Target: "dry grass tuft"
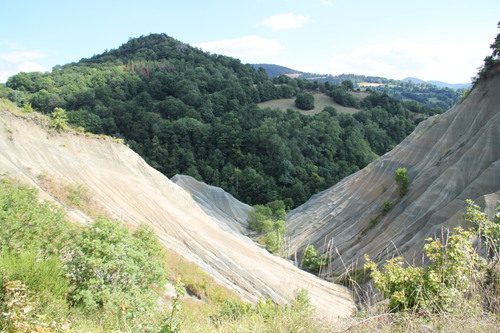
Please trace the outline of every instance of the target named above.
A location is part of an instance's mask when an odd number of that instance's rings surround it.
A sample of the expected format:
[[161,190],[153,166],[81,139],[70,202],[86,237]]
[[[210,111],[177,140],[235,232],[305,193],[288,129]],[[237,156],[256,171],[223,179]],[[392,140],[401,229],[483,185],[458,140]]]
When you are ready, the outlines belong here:
[[51,195],[60,203],[67,207],[77,208],[95,220],[100,216],[104,216],[109,218],[114,219],[104,206],[103,206],[96,200],[94,200],[91,192],[84,184],[76,183],[71,183],[48,173],[45,171],[38,175],[38,181],[40,186]]

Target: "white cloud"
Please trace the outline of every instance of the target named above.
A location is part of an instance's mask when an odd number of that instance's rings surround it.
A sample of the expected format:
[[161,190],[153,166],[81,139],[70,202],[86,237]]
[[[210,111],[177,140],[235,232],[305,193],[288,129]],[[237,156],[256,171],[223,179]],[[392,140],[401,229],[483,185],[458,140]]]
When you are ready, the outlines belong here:
[[302,15],[293,15],[292,13],[283,14],[272,16],[258,23],[257,25],[265,26],[274,30],[280,30],[300,28],[304,24],[310,21],[310,18]]
[[330,60],[330,72],[335,74],[346,73],[380,76],[397,79],[413,76],[425,80],[439,80],[451,83],[461,83],[470,82],[470,78],[474,76],[484,57],[488,52],[487,48],[473,45],[447,43],[437,44],[422,44],[401,40],[391,42],[365,45],[346,53],[333,56]]
[[332,1],[328,0],[320,0],[320,3],[326,5],[332,5],[333,3]]
[[45,57],[45,53],[38,51],[12,51],[8,52],[0,52],[0,83],[3,83],[7,81],[8,77],[20,72],[26,72],[39,71],[43,72],[48,70],[46,68],[36,62],[36,60]]
[[265,58],[279,55],[284,46],[279,41],[267,39],[256,36],[247,36],[233,39],[207,42],[195,44],[194,46],[213,53],[221,54],[241,59],[244,62],[259,62],[264,61]]

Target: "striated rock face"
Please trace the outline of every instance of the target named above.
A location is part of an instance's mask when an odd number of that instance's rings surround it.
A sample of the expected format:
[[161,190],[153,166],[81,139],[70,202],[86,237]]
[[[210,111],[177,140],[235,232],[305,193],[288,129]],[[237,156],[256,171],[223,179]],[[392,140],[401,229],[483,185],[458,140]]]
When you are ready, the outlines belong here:
[[204,212],[220,225],[221,228],[227,231],[232,231],[238,234],[246,233],[248,224],[247,222],[248,214],[252,207],[239,201],[229,193],[218,187],[208,185],[202,182],[198,181],[194,177],[183,175],[176,175],[170,179],[190,194],[196,203],[202,208]]
[[[444,114],[432,117],[421,123],[412,134],[390,152],[381,157],[362,170],[348,177],[334,186],[314,196],[307,202],[290,213],[287,226],[291,255],[298,253],[310,243],[323,251],[333,250],[333,260],[330,270],[343,273],[344,269],[336,250],[347,264],[366,254],[378,260],[402,254],[408,259],[420,259],[421,249],[427,238],[441,233],[442,227],[452,228],[463,223],[462,217],[466,199],[473,199],[492,216],[500,196],[500,71],[497,67],[497,74],[473,88],[467,98]],[[397,168],[406,168],[411,185],[408,192],[403,198],[399,198],[394,176]],[[381,208],[385,199],[391,201],[391,209],[384,217]]]
[[[233,222],[233,229],[228,227],[230,222],[218,220],[222,214],[212,214],[210,218],[192,198],[190,194],[145,163],[143,159],[124,145],[106,140],[69,133],[52,133],[41,127],[34,121],[0,110],[0,171],[38,188],[41,198],[58,201],[40,180],[40,175],[50,175],[54,180],[69,184],[82,184],[88,188],[93,200],[109,215],[122,221],[131,227],[146,223],[154,228],[163,244],[199,266],[221,284],[233,290],[247,301],[256,302],[262,298],[269,298],[278,303],[285,303],[290,300],[297,289],[308,289],[312,304],[318,309],[318,315],[331,319],[341,316],[348,316],[354,311],[354,304],[349,293],[345,288],[329,283],[298,269],[286,260],[273,256],[236,231],[243,222]],[[92,219],[83,212],[73,208],[67,214],[72,220],[83,223]],[[247,209],[242,206],[241,215]],[[234,216],[241,214],[236,210]]]

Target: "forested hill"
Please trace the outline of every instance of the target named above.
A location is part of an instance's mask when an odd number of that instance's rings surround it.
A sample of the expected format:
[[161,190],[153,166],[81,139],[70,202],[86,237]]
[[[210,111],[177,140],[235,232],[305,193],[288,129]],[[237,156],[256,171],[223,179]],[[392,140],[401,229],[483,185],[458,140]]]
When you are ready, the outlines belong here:
[[[132,39],[118,48],[78,62],[55,67],[50,73],[20,73],[10,78],[5,85],[0,85],[0,97],[7,98],[28,109],[32,108],[50,114],[56,107],[65,110],[70,124],[89,132],[106,134],[122,138],[151,165],[170,177],[176,174],[187,174],[212,185],[224,188],[241,200],[250,204],[263,203],[278,199],[284,199],[291,208],[307,200],[311,195],[329,187],[344,177],[360,169],[375,158],[391,149],[411,132],[419,120],[435,111],[414,102],[397,101],[382,93],[373,92],[362,101],[351,98],[349,81],[339,85],[298,80],[282,76],[270,80],[263,69],[256,70],[234,58],[207,53],[162,34],[153,34],[148,36]],[[256,107],[257,102],[294,96],[300,93],[324,93],[345,104],[354,104],[360,111],[354,115],[342,114],[332,108],[313,116],[304,116],[293,110],[286,112]]]

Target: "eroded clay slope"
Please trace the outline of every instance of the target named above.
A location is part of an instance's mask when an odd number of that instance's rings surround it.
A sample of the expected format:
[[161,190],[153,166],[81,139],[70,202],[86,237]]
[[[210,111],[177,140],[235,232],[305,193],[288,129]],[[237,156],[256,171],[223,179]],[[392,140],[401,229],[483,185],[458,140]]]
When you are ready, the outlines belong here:
[[190,194],[194,200],[206,214],[219,224],[222,229],[235,232],[239,234],[246,233],[248,224],[247,219],[250,211],[253,207],[243,203],[235,198],[229,193],[218,187],[208,185],[202,182],[198,181],[193,177],[185,175],[176,175],[170,179]]
[[[421,123],[412,134],[390,152],[381,157],[363,169],[340,182],[331,188],[315,196],[289,214],[288,227],[292,255],[311,243],[324,252],[329,248],[334,250],[332,269],[338,272],[345,271],[337,253],[337,249],[347,263],[362,257],[367,252],[372,258],[383,259],[400,253],[410,259],[419,256],[425,239],[441,233],[442,226],[452,228],[463,223],[462,215],[466,199],[474,200],[491,214],[494,210],[500,197],[500,76],[497,69],[496,75],[475,87],[466,99],[442,115],[433,117]],[[394,174],[398,168],[407,168],[411,185],[408,193],[400,200],[394,180]],[[390,200],[392,208],[385,216],[381,215],[383,200]]]
[[[0,173],[8,172],[12,176],[39,188],[42,197],[52,199],[51,195],[40,186],[39,174],[47,174],[68,183],[84,184],[89,190],[94,200],[98,202],[113,216],[132,226],[144,223],[151,225],[157,232],[162,243],[198,265],[220,283],[232,289],[244,299],[255,302],[262,298],[270,298],[278,303],[288,302],[296,289],[308,289],[313,304],[321,315],[331,318],[350,315],[355,306],[348,292],[343,288],[332,284],[299,270],[285,260],[273,256],[238,234],[224,230],[197,205],[188,193],[148,165],[136,154],[124,145],[105,140],[68,133],[50,133],[31,120],[27,120],[1,110],[0,115]],[[69,215],[82,223],[86,218],[85,213],[72,211]]]

